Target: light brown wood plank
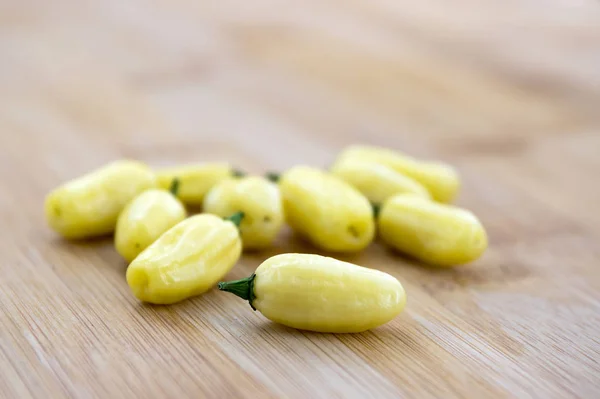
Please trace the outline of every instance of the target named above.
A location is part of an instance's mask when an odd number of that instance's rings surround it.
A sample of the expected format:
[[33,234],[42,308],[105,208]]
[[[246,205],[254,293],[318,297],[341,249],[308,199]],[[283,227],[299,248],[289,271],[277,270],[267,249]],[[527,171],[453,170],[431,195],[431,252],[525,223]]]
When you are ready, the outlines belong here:
[[[363,398],[452,398],[477,397],[594,398],[600,396],[600,271],[599,155],[600,151],[600,7],[597,2],[464,0],[451,4],[442,0],[416,2],[376,0],[282,2],[278,0],[238,1],[73,1],[0,1],[0,219],[3,225],[0,254],[0,398],[210,397]],[[464,184],[458,203],[473,210],[487,227],[492,244],[484,257],[471,265],[451,270],[433,270],[397,255],[376,242],[362,253],[339,258],[388,272],[403,281],[409,297],[407,311],[387,325],[359,335],[329,335],[297,331],[271,323],[237,298],[214,291],[171,307],[145,306],[133,299],[124,278],[125,266],[108,238],[85,243],[65,243],[45,226],[42,209],[44,195],[58,184],[112,160],[125,157],[138,158],[154,166],[208,160],[228,160],[251,173],[285,169],[300,162],[326,167],[341,148],[357,141],[388,146],[419,156],[450,161],[460,170]],[[244,256],[228,277],[248,276],[266,257],[283,252],[319,252],[285,230],[273,249]]]

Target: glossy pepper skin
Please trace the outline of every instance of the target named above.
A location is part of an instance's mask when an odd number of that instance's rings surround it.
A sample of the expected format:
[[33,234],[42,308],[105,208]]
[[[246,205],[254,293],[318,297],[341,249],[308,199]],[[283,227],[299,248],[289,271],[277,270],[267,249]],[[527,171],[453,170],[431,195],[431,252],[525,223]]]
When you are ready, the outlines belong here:
[[63,236],[70,239],[82,239],[105,235],[114,231],[119,214],[130,200],[145,190],[155,187],[156,183],[155,176],[149,167],[140,162],[125,160],[119,160],[111,163],[103,167],[64,184],[49,193],[45,200],[45,213],[47,221],[50,227]]
[[388,198],[396,194],[407,193],[411,193],[427,199],[431,198],[428,190],[415,180],[383,164],[367,161],[348,159],[335,163],[331,169],[331,173],[350,184],[363,194],[372,204],[381,204]]
[[128,268],[126,275],[127,281],[134,295],[141,301],[157,304],[172,304],[206,292],[228,273],[240,257],[242,246],[238,230],[235,223],[230,220],[224,220],[214,215],[200,214],[188,218],[171,228],[135,258]]
[[214,185],[223,180],[233,176],[234,172],[231,166],[226,163],[206,163],[202,164],[193,164],[185,165],[163,169],[156,172],[160,189],[168,190],[173,180],[178,179],[181,186],[178,192],[177,196],[184,204],[192,206],[201,206],[205,196]]
[[406,294],[400,282],[389,274],[327,257],[317,255],[292,253],[277,255],[268,259],[259,266],[253,275],[245,279],[229,282],[219,283],[219,289],[233,293],[249,301],[251,306],[272,321],[294,328],[319,332],[340,333],[357,333],[377,327],[390,321],[404,309],[406,301]]
[[442,163],[420,161],[393,150],[378,147],[355,145],[347,148],[338,156],[337,162],[349,160],[359,160],[378,163],[389,167],[417,181],[427,189],[435,201],[446,203],[452,202],[457,195],[460,188],[460,181],[457,171],[449,165]]
[[250,176],[223,180],[212,188],[205,198],[203,208],[204,212],[215,214],[224,217],[239,212],[244,212],[244,217],[240,225],[240,230],[244,250],[262,249],[270,246],[280,230],[284,222],[282,201],[278,186],[265,178],[256,176]]
[[314,245],[325,250],[337,252],[353,252],[362,250],[372,241],[375,230],[372,207],[369,202],[361,193],[344,181],[330,174],[317,169],[305,166],[297,166],[284,173],[279,180],[279,185],[283,200],[285,218],[289,225],[297,232],[311,241]]
[[145,249],[169,229],[186,218],[186,210],[182,203],[176,198],[172,192],[159,189],[152,189],[144,192],[132,200],[119,215],[115,232],[115,246],[119,254],[128,262],[132,261]]
[[487,236],[484,228],[476,216],[464,209],[449,205],[428,201],[413,195],[397,195],[387,200],[380,209],[378,220],[378,229],[381,239],[386,243],[399,251],[432,265],[447,267],[468,263],[480,257],[488,246]]

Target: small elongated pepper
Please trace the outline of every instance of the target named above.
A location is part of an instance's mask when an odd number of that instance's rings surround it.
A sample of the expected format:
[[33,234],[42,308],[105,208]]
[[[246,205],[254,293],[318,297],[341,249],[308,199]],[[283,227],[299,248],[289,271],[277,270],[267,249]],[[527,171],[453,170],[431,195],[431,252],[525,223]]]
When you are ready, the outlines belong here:
[[212,187],[219,182],[230,177],[234,176],[235,172],[229,164],[225,163],[204,163],[202,164],[192,164],[184,165],[162,169],[156,172],[160,188],[168,190],[173,180],[178,179],[181,187],[178,192],[177,196],[184,204],[192,206],[201,206],[205,196]]
[[380,209],[378,217],[378,229],[381,239],[390,246],[417,259],[432,265],[449,267],[470,262],[480,257],[488,246],[487,236],[484,228],[476,216],[469,211],[453,206],[426,200],[410,194],[395,196],[387,200]]
[[234,281],[219,283],[219,290],[230,292],[249,301],[252,308],[259,311],[270,320],[294,328],[319,332],[342,333],[351,333],[360,332],[377,327],[390,321],[404,309],[406,301],[406,294],[400,282],[389,274],[327,257],[309,254],[292,254],[277,255],[264,261],[249,278]]
[[141,301],[157,304],[172,304],[206,292],[228,273],[240,257],[242,246],[237,226],[243,217],[241,213],[224,220],[212,214],[200,214],[188,218],[168,230],[134,259],[127,269],[126,279],[134,295]]
[[186,211],[181,201],[175,197],[178,187],[178,180],[175,179],[169,192],[161,189],[150,189],[135,197],[125,208],[119,216],[115,232],[115,246],[118,252],[127,262],[131,262],[140,253],[156,240],[166,231],[186,218]]
[[227,179],[222,181],[213,187],[205,197],[203,208],[204,212],[215,214],[224,217],[237,212],[244,212],[244,217],[240,225],[240,230],[244,249],[262,249],[270,246],[280,230],[284,222],[282,201],[278,186],[265,178],[256,176]]
[[430,199],[431,197],[427,189],[415,180],[385,165],[369,161],[347,159],[335,163],[331,169],[331,173],[350,184],[362,193],[372,204],[381,204],[388,198],[396,194],[405,193],[411,193],[425,198]]
[[359,160],[373,162],[385,165],[415,180],[427,188],[433,199],[439,202],[446,203],[452,202],[458,193],[460,186],[460,182],[458,174],[454,168],[447,164],[436,162],[429,162],[421,161],[403,154],[397,151],[378,147],[370,146],[355,145],[347,148],[338,156],[337,162],[349,160]]
[[67,238],[74,239],[83,239],[108,234],[114,231],[119,215],[128,202],[142,192],[156,186],[155,176],[150,168],[141,162],[127,160],[113,161],[105,166],[64,184],[49,193],[45,200],[45,213],[48,224],[57,232]]
[[297,232],[308,239],[316,246],[329,251],[342,252],[361,251],[373,240],[375,229],[372,209],[368,200],[358,191],[353,187],[339,178],[315,168],[304,166],[296,166],[283,174],[278,181],[283,200],[285,218],[289,225]]

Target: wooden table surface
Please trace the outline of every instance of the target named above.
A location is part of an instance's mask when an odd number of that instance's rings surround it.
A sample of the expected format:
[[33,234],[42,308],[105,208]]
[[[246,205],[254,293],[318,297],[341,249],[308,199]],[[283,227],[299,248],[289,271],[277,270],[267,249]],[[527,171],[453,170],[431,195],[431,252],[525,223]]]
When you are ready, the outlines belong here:
[[[3,0],[0,4],[0,390],[1,398],[226,398],[399,398],[510,397],[533,398],[600,397],[600,185],[600,3],[594,0],[460,0],[393,1],[389,0],[221,1],[161,0],[149,1]],[[43,196],[56,185],[114,159],[132,156],[155,166],[195,161],[228,160],[251,173],[284,169],[300,162],[326,166],[343,146],[358,142],[390,146],[421,157],[446,160],[460,169],[464,185],[458,204],[475,211],[488,229],[492,246],[482,259],[466,267],[442,271],[425,268],[391,253],[377,242],[363,253],[343,258],[391,273],[403,282],[409,297],[407,311],[388,325],[357,335],[332,335],[300,332],[273,324],[236,297],[213,291],[195,299],[170,307],[143,306],[133,298],[124,279],[125,266],[108,239],[78,244],[64,241],[47,228],[42,213]],[[273,250],[245,256],[228,277],[241,279],[270,254],[292,251],[315,251],[285,234]]]

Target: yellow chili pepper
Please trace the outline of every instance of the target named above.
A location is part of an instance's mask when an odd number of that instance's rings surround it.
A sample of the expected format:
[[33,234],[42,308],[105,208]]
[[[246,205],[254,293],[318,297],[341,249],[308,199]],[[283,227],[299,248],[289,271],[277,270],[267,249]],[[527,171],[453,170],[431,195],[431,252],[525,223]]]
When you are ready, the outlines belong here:
[[254,310],[259,310],[264,316],[273,321],[294,328],[319,332],[346,333],[360,332],[377,327],[390,321],[404,309],[406,301],[406,294],[400,282],[389,274],[327,257],[308,254],[281,254],[270,258],[263,262],[250,277],[239,280],[219,283],[219,289],[232,293],[248,301]]
[[397,195],[387,200],[380,209],[378,217],[378,229],[381,239],[386,243],[396,249],[409,255],[432,265],[443,266],[451,266],[467,263],[480,257],[487,247],[488,243],[486,232],[477,217],[468,211],[454,206],[432,202],[413,195]]
[[205,197],[203,208],[204,212],[215,214],[223,217],[238,212],[244,212],[244,218],[240,225],[240,230],[244,249],[261,249],[270,246],[283,225],[283,209],[280,192],[277,185],[262,177],[243,177],[236,179],[227,179],[214,186]]
[[49,193],[45,200],[45,213],[48,225],[66,238],[75,239],[80,239],[98,236],[110,233],[114,231],[119,214],[128,202],[140,193],[156,185],[155,177],[151,169],[144,164],[136,161],[123,160],[113,162],[103,167],[64,184]]
[[388,198],[396,194],[405,193],[411,193],[425,198],[430,199],[431,197],[427,189],[415,180],[385,165],[369,161],[347,159],[335,163],[331,169],[331,173],[349,183],[367,197],[370,202],[374,204],[380,204]]
[[373,217],[373,213],[370,203],[361,193],[344,181],[332,175],[317,169],[305,166],[297,166],[284,173],[280,178],[279,183],[284,205],[284,214],[289,225],[297,232],[308,239],[315,245],[328,251],[345,252],[359,251],[363,249],[372,241],[375,232]]
[[201,206],[205,196],[214,185],[222,180],[232,176],[236,173],[228,163],[206,163],[204,164],[192,164],[163,169],[156,172],[159,186],[167,191],[172,181],[176,178],[180,181],[181,187],[178,193],[178,197],[184,204],[194,206]]
[[434,200],[444,203],[450,203],[456,196],[460,187],[460,183],[458,174],[454,168],[446,164],[420,161],[402,154],[400,152],[378,147],[354,145],[347,148],[338,156],[338,162],[345,160],[360,160],[378,163],[389,167],[417,181],[427,188]]
[[119,254],[129,262],[133,261],[141,252],[160,237],[166,231],[186,218],[186,210],[182,203],[175,197],[178,187],[178,180],[174,180],[170,192],[159,189],[152,189],[144,192],[132,200],[119,215],[115,232],[115,246]]
[[243,216],[240,212],[226,220],[210,214],[201,214],[190,217],[171,228],[135,258],[128,268],[126,275],[127,281],[134,295],[141,301],[157,304],[171,304],[206,292],[228,273],[240,257],[242,246],[237,227]]

